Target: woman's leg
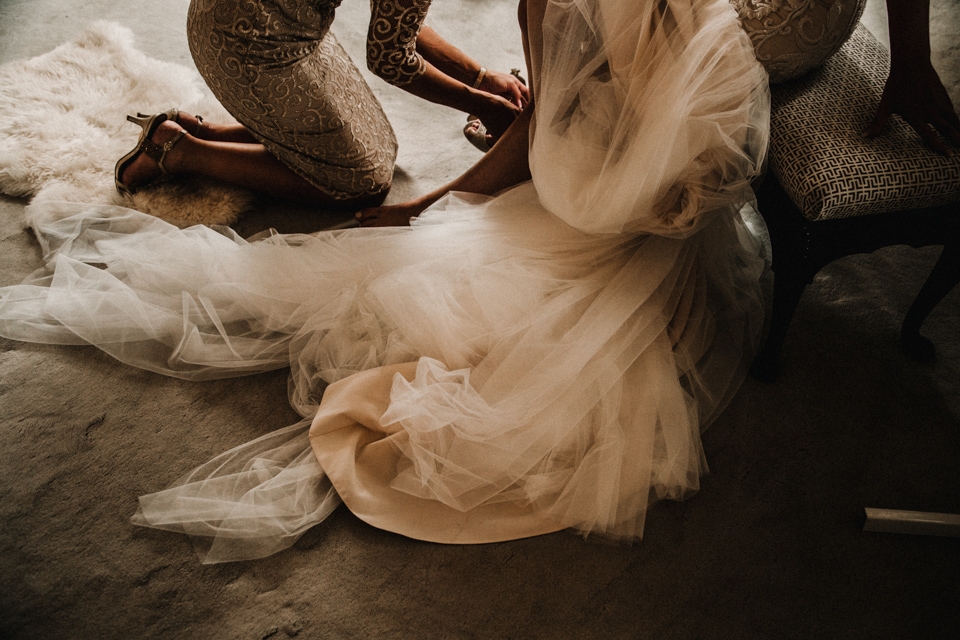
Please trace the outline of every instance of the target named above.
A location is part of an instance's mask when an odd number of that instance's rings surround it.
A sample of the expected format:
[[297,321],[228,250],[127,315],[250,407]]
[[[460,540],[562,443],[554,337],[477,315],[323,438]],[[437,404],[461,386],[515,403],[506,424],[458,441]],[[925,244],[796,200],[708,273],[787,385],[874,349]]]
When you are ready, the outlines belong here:
[[[197,131],[202,137],[185,134],[167,153],[164,159],[164,167],[169,174],[196,174],[260,193],[305,204],[348,209],[378,205],[386,197],[386,189],[382,193],[350,199],[336,199],[317,188],[286,166],[261,144],[245,140],[254,138],[242,125],[210,125],[204,123]],[[156,162],[142,152],[123,173],[120,180],[129,187],[148,182],[161,174]],[[151,139],[161,147],[181,130],[188,130],[197,120],[177,117],[184,127],[170,120],[160,124]]]
[[540,73],[542,62],[543,45],[542,36],[542,26],[546,8],[547,0],[520,0],[518,10],[518,18],[521,29],[521,35],[531,92],[534,97],[539,89]]
[[[177,121],[188,133],[170,152],[164,164],[170,172],[193,172],[263,193],[320,206],[354,210],[382,203],[391,183],[396,153],[396,140],[386,115],[360,72],[329,30],[334,14],[334,3],[319,3],[310,11],[291,12],[273,2],[191,2],[187,22],[188,44],[198,70],[218,102],[244,126],[203,123],[198,128],[196,118],[180,111]],[[138,159],[123,176],[123,183],[137,184],[157,173],[156,165]],[[176,133],[166,131],[171,125],[164,123],[152,138],[159,144]],[[245,24],[251,28],[236,32],[236,24]]]
[[238,123],[226,124],[220,124],[203,121],[198,117],[180,110],[175,121],[184,128],[190,135],[203,140],[252,144],[259,144],[251,132],[243,125]]
[[546,0],[520,0],[518,12],[528,73],[531,83],[531,100],[522,112],[491,149],[474,165],[462,175],[451,182],[425,195],[402,204],[368,209],[358,212],[356,216],[362,227],[400,226],[408,225],[411,218],[416,216],[448,192],[455,191],[492,195],[530,179],[528,156],[531,125],[535,116],[536,88],[538,83],[542,50],[541,27],[546,6]]
[[529,126],[533,110],[533,100],[516,119],[496,143],[476,164],[455,180],[423,196],[402,204],[366,209],[355,214],[362,227],[401,226],[408,225],[410,220],[450,191],[458,191],[491,195],[530,179],[527,159]]

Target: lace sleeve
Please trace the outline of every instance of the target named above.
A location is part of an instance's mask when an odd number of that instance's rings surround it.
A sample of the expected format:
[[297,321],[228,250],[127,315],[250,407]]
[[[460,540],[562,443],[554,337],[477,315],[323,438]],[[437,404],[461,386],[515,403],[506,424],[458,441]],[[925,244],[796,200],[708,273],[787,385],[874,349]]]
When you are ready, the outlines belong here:
[[392,85],[403,86],[418,78],[424,73],[426,63],[416,51],[416,39],[429,7],[431,0],[371,0],[371,17],[367,39],[367,67],[376,75]]

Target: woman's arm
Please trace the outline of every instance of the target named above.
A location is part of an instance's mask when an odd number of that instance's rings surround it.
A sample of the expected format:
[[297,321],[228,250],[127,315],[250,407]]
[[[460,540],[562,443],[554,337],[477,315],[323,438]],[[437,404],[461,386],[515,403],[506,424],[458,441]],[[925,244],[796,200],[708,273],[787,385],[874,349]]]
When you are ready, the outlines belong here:
[[460,50],[445,40],[429,26],[424,24],[421,28],[416,41],[416,50],[427,61],[443,73],[465,84],[485,92],[500,96],[521,108],[529,101],[529,91],[525,85],[512,75],[484,68]]
[[932,65],[929,38],[929,0],[887,0],[888,18],[891,49],[891,68],[875,118],[866,132],[867,137],[879,135],[891,113],[897,113],[917,132],[927,146],[943,155],[952,156],[947,140],[960,147],[960,121],[943,84]]
[[424,99],[478,116],[495,136],[502,134],[519,113],[528,93],[521,83],[510,75],[486,72],[480,73],[481,67],[460,50],[446,42],[431,28],[422,26],[430,0],[402,0],[394,2],[373,2],[367,41],[367,65],[371,71],[388,82]]
[[424,74],[402,87],[412,94],[432,102],[444,105],[479,117],[495,140],[499,138],[521,112],[521,107],[500,96],[470,87],[444,74],[428,63]]

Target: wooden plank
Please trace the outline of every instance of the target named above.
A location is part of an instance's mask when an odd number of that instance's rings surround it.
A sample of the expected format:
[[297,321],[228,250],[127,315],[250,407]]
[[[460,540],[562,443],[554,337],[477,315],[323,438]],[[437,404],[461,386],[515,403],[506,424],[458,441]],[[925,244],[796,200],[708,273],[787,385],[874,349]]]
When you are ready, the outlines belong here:
[[947,536],[960,537],[960,515],[943,513],[912,511],[889,509],[865,508],[866,518],[863,530],[867,531],[923,535]]

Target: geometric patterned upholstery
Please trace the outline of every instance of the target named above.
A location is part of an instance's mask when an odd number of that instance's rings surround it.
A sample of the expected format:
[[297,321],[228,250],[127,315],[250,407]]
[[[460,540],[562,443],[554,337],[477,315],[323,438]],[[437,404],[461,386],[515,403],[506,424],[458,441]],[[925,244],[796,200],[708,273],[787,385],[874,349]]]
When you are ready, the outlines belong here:
[[947,159],[927,149],[913,130],[898,115],[891,116],[882,135],[869,139],[861,135],[870,123],[878,105],[889,68],[889,54],[861,23],[845,45],[819,68],[795,80],[772,86],[770,168],[786,192],[807,219],[814,221],[917,209],[960,201],[960,154]]

